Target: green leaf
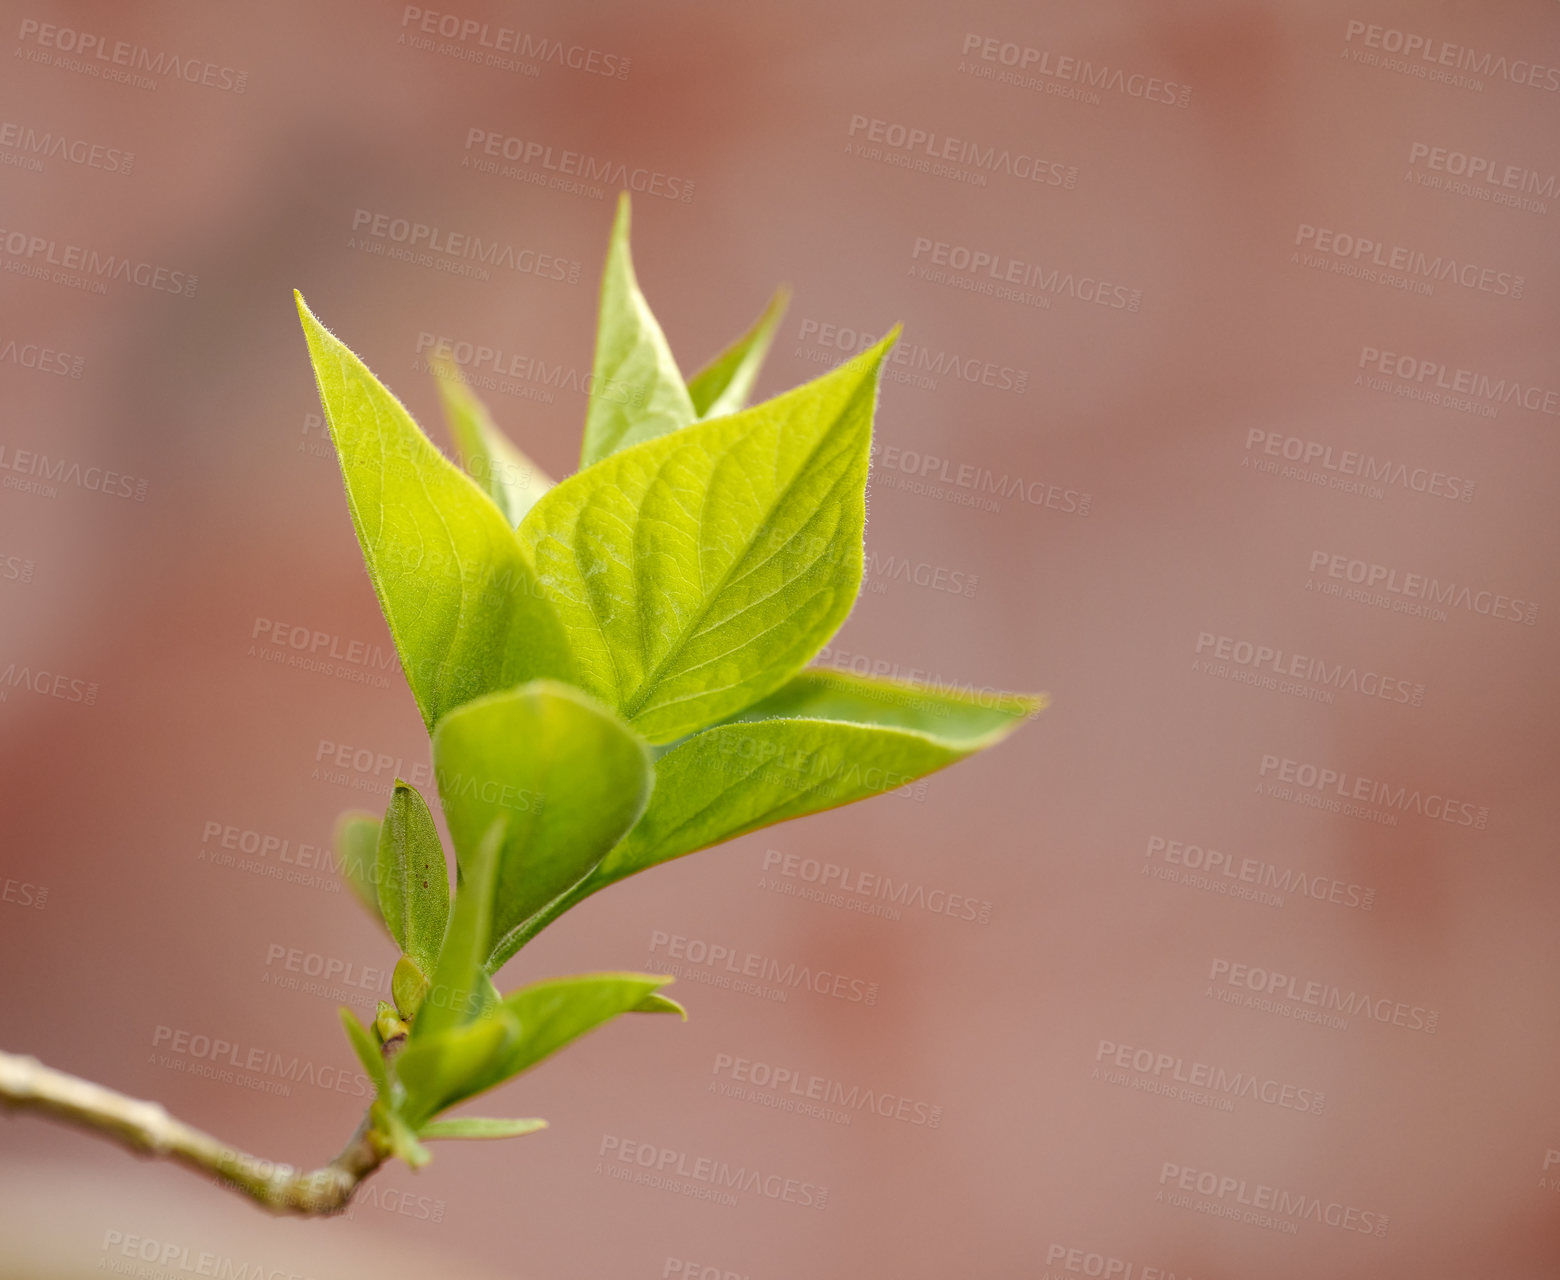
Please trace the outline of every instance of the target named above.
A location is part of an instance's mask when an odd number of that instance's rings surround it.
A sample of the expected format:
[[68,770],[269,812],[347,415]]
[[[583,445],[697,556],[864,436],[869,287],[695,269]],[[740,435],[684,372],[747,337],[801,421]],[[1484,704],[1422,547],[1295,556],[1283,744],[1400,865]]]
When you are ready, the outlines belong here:
[[656,1012],[675,1013],[684,1021],[688,1020],[685,1008],[676,1001],[657,993],[652,993],[635,1005],[633,1011],[652,1013]]
[[350,1043],[367,1075],[374,1083],[379,1096],[388,1096],[390,1091],[389,1082],[385,1061],[373,1038],[348,1007],[340,1006],[338,1012]]
[[516,950],[515,932],[522,923],[592,870],[642,814],[653,784],[652,758],[647,744],[608,708],[574,688],[549,681],[539,681],[477,699],[449,713],[434,730],[433,756],[440,794],[458,860],[466,858],[498,818],[506,819],[490,931],[485,943],[486,968],[492,972]]
[[379,837],[377,852],[379,904],[394,939],[424,976],[432,973],[443,943],[449,914],[448,873],[440,838],[429,809],[417,790],[397,777]]
[[476,696],[542,675],[569,679],[572,665],[560,622],[537,584],[535,573],[506,519],[476,484],[432,445],[404,408],[351,351],[324,328],[295,293],[326,419],[340,460],[351,518],[372,580],[414,697],[429,729],[446,711]]
[[490,986],[482,967],[491,927],[492,909],[500,852],[504,842],[507,814],[499,813],[477,840],[458,869],[456,895],[443,945],[432,974],[432,983],[413,1022],[413,1042],[465,1023],[482,1012]]
[[333,841],[339,868],[354,894],[379,924],[386,925],[378,902],[377,871],[377,850],[380,827],[379,819],[364,811],[347,811],[337,819]]
[[638,1011],[661,1011],[663,1004],[682,1012],[672,1001],[652,1002],[651,997],[672,979],[661,975],[609,972],[541,981],[507,995],[492,1012],[472,1022],[425,1037],[418,1031],[394,1060],[396,1073],[408,1091],[403,1113],[417,1127],[432,1115],[514,1077],[596,1027],[621,1014]]
[[731,718],[735,722],[785,717],[832,720],[913,730],[969,752],[997,743],[1026,719],[1034,719],[1049,703],[1049,695],[1013,693],[955,685],[943,686],[862,676],[818,667],[805,670],[767,698]]
[[496,504],[511,527],[517,526],[527,511],[553,483],[494,423],[485,405],[469,387],[458,364],[445,353],[436,352],[433,362],[445,415],[463,467]]
[[522,1028],[521,1038],[507,1049],[501,1065],[504,1080],[523,1072],[589,1031],[625,1012],[657,1010],[645,1007],[647,999],[674,980],[669,976],[624,972],[603,972],[540,981],[504,996],[501,1007],[516,1015]]
[[573,897],[578,900],[597,889],[649,867],[778,822],[839,806],[902,786],[996,743],[1046,704],[1045,696],[965,692],[809,670],[739,717],[686,739],[657,760],[655,793],[644,817]]
[[746,405],[789,300],[789,291],[782,286],[751,328],[689,380],[687,386],[695,410],[699,418],[710,418],[736,412]]
[[396,1074],[407,1092],[400,1111],[416,1127],[437,1112],[485,1090],[506,1078],[505,1062],[523,1033],[517,1016],[500,1004],[494,1011],[475,1020],[428,1035],[418,1029],[394,1060]]
[[578,685],[618,710],[651,743],[667,743],[738,711],[779,687],[808,661],[844,621],[859,591],[871,422],[880,366],[897,329],[881,343],[811,383],[741,413],[705,421],[621,452],[557,485],[530,512],[518,530],[574,644]]
[[629,248],[630,202],[625,191],[620,196],[603,273],[592,385],[583,437],[581,468],[587,467],[618,450],[681,428],[695,419],[694,407],[666,339],[637,284]]
[[422,1126],[417,1135],[423,1140],[468,1139],[500,1139],[526,1135],[547,1128],[549,1123],[544,1119],[516,1119],[468,1117],[432,1121]]

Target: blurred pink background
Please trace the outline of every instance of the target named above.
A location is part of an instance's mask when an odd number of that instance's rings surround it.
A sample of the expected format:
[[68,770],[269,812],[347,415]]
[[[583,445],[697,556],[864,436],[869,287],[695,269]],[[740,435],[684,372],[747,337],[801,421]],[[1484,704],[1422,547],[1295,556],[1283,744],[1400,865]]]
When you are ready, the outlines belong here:
[[[620,885],[569,914],[504,970],[502,986],[575,970],[677,967],[690,1020],[615,1023],[474,1110],[550,1118],[549,1131],[514,1143],[444,1147],[427,1170],[382,1172],[347,1222],[274,1221],[191,1175],[31,1117],[0,1119],[0,1275],[189,1274],[204,1253],[290,1275],[400,1274],[778,1280],[788,1277],[1540,1278],[1560,1268],[1555,687],[1560,15],[1545,3],[786,5],[140,5],[22,2],[0,29],[0,394],[0,974],[0,1044],[133,1093],[263,1155],[312,1166],[338,1150],[365,1101],[333,1005],[371,1006],[394,955],[319,858],[340,810],[382,804],[392,775],[426,765],[426,738],[390,646],[352,535],[289,291],[296,287],[443,443],[427,346],[458,342],[499,422],[554,476],[574,468],[612,196],[628,179],[639,278],[688,373],[747,324],[782,280],[795,294],[759,389],[766,396],[814,376],[902,319],[906,331],[879,403],[865,591],[828,660],[982,686],[1050,691],[1053,705],[1008,743],[905,794],[767,830]],[[718,945],[877,983],[875,1006],[792,989],[783,1001],[719,985],[720,968],[676,960]],[[558,258],[561,273],[452,274],[450,254],[397,260],[396,219]],[[810,1185],[813,1208],[754,1192],[713,1200],[637,1179],[646,1150],[658,1164],[714,1159]],[[777,1069],[887,1101],[810,1115],[753,1097]],[[816,901],[813,860],[908,887],[896,918],[851,895]],[[72,251],[129,260],[129,278],[55,279]],[[325,669],[288,664],[320,635]]]

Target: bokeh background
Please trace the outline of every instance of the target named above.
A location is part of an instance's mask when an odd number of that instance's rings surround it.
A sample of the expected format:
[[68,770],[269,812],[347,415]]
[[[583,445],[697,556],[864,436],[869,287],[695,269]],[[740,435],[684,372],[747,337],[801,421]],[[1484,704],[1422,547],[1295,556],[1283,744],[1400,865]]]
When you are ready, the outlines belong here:
[[[427,768],[426,742],[353,540],[290,293],[295,286],[443,442],[428,347],[451,343],[505,429],[554,476],[573,470],[614,191],[632,187],[638,276],[689,373],[747,324],[780,281],[795,293],[759,391],[785,390],[905,322],[879,407],[864,594],[826,659],[960,684],[1050,691],[1052,706],[1008,743],[911,791],[759,833],[613,888],[564,918],[504,971],[504,986],[559,972],[670,966],[673,936],[876,983],[877,1003],[733,990],[710,965],[679,964],[690,1021],[622,1020],[476,1108],[551,1119],[523,1142],[444,1148],[426,1171],[385,1170],[345,1221],[275,1221],[189,1174],[31,1117],[0,1120],[0,1274],[387,1275],[586,1277],[1358,1278],[1553,1277],[1560,1263],[1556,626],[1560,13],[1540,0],[1315,3],[635,4],[19,4],[5,5],[0,86],[0,1044],[130,1092],[266,1156],[314,1165],[355,1126],[364,1092],[333,1007],[371,1008],[393,957],[320,853],[341,810],[383,804],[393,774]],[[751,1192],[716,1201],[645,1181],[617,1153],[653,1149],[809,1183],[814,1208]],[[561,273],[455,274],[450,254],[397,257],[397,219],[551,256]],[[754,1070],[823,1077],[860,1102],[814,1116],[754,1096]],[[813,895],[811,860],[890,880],[903,905]]]

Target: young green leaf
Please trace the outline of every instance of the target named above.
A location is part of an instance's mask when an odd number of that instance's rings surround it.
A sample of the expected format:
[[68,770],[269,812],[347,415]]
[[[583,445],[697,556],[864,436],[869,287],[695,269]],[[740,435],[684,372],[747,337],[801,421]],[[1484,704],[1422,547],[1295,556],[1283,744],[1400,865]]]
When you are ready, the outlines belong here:
[[993,745],[1009,734],[1022,720],[1035,718],[1049,703],[1049,694],[1022,694],[955,685],[943,686],[864,676],[823,668],[803,670],[774,693],[731,718],[731,722],[784,718],[820,719],[909,729],[972,751]]
[[373,1038],[348,1007],[340,1006],[338,1012],[349,1041],[365,1072],[375,1085],[379,1097],[389,1096],[390,1088],[385,1061]]
[[494,423],[485,405],[470,388],[458,364],[448,355],[436,352],[433,362],[445,415],[463,467],[500,509],[510,527],[517,526],[528,510],[553,483]]
[[401,1112],[426,1135],[423,1123],[432,1115],[518,1075],[591,1030],[621,1014],[631,1012],[684,1012],[675,1002],[655,994],[673,979],[662,975],[612,972],[543,980],[505,996],[494,1010],[471,1022],[427,1036],[417,1032],[394,1061],[396,1073],[408,1093]]
[[663,997],[660,1003],[648,1002],[658,989],[674,981],[668,976],[621,972],[604,972],[540,981],[503,996],[502,1007],[517,1016],[522,1028],[522,1036],[507,1049],[501,1065],[504,1080],[521,1073],[596,1027],[626,1012],[683,1012],[680,1006]]
[[658,759],[656,789],[644,817],[574,896],[575,900],[631,874],[759,828],[899,788],[997,742],[1046,704],[1046,697],[958,691],[809,670],[730,721],[689,737]]
[[695,418],[694,407],[666,339],[637,284],[629,248],[630,204],[627,192],[621,194],[603,272],[592,385],[583,437],[581,464],[582,469],[622,448],[682,428]]
[[518,530],[575,646],[577,684],[615,708],[652,743],[668,743],[736,712],[778,688],[808,661],[844,621],[859,591],[871,423],[880,367],[897,329],[875,347],[816,380],[747,411],[703,422],[623,451],[559,484],[534,506]]
[[431,976],[443,943],[449,914],[448,872],[437,828],[425,801],[413,787],[398,778],[380,832],[377,852],[378,886],[380,909],[395,941],[422,974]]
[[564,633],[507,521],[479,487],[434,447],[403,407],[350,350],[324,328],[295,293],[326,419],[340,460],[352,522],[411,690],[429,730],[447,710],[483,693],[542,675],[570,679],[572,666]]
[[511,937],[526,920],[593,869],[642,814],[654,781],[650,748],[616,713],[574,688],[551,681],[536,681],[509,691],[487,695],[452,711],[438,725],[433,736],[433,757],[440,794],[458,860],[467,859],[497,818],[506,819],[490,926],[483,953],[487,970],[492,973],[514,952]]
[[516,1119],[473,1117],[458,1117],[448,1119],[431,1121],[421,1127],[417,1134],[421,1140],[470,1139],[501,1139],[525,1135],[547,1128],[549,1123],[544,1119]]
[[736,412],[745,407],[789,300],[789,291],[782,286],[776,293],[752,327],[696,374],[688,380],[688,390],[698,418],[710,418]]
[[491,986],[481,964],[487,953],[500,852],[504,841],[508,814],[500,811],[474,843],[459,866],[455,900],[440,954],[433,969],[431,986],[414,1019],[412,1042],[463,1024],[482,1013]]
[[634,1008],[634,1012],[664,1012],[677,1014],[683,1021],[687,1021],[687,1013],[685,1008],[676,1001],[658,993],[651,993],[643,998]]
[[491,1012],[475,1020],[431,1034],[415,1033],[393,1061],[396,1074],[407,1094],[400,1111],[415,1128],[441,1110],[473,1096],[506,1078],[505,1063],[523,1034],[519,1019],[501,1004]]
[[334,842],[339,868],[354,894],[378,923],[385,924],[378,901],[377,871],[377,850],[380,826],[379,819],[364,811],[348,811],[338,818],[335,829]]

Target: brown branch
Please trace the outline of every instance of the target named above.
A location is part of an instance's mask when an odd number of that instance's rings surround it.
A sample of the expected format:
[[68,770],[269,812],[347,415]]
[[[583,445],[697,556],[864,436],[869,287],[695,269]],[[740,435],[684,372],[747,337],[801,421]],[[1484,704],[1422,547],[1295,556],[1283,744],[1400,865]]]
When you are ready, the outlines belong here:
[[139,1100],[45,1066],[34,1058],[0,1052],[0,1107],[38,1111],[100,1134],[144,1156],[172,1159],[246,1195],[272,1212],[327,1216],[345,1208],[360,1183],[390,1157],[388,1143],[367,1115],[347,1145],[330,1163],[309,1173],[252,1156],[170,1116],[160,1104]]

